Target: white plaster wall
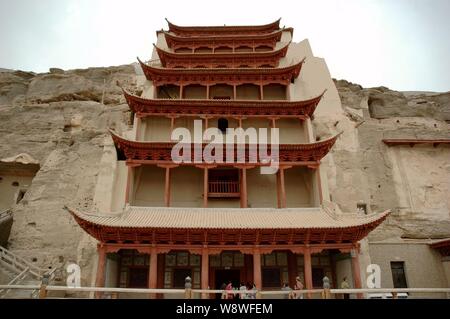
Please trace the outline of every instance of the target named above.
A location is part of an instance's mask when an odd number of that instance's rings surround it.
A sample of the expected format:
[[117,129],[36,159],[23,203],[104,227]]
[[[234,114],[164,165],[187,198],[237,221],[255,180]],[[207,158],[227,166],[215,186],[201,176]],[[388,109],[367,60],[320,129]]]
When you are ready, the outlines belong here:
[[203,207],[203,170],[195,167],[185,166],[181,166],[171,170],[171,183],[172,187],[171,194],[171,206],[176,207]]
[[264,207],[275,208],[277,207],[276,174],[268,175],[260,175],[260,168],[256,168],[247,170],[248,196],[248,203],[249,207],[254,208],[260,208]]
[[104,141],[104,151],[102,156],[94,194],[94,206],[98,211],[105,212],[111,212],[112,197],[115,185],[115,178],[118,164],[117,159],[116,151],[110,137],[106,137]]
[[342,282],[344,277],[347,277],[347,281],[352,289],[354,287],[353,280],[353,275],[350,256],[348,256],[348,258],[336,260],[336,281],[337,287],[340,288],[341,282]]
[[116,254],[107,254],[106,264],[105,277],[105,287],[118,287],[118,269],[119,267],[117,258]]
[[171,120],[167,118],[163,117],[148,117],[144,119],[143,118],[142,122],[145,128],[144,141],[159,142],[165,142],[170,141],[171,132],[170,130]]
[[450,288],[450,257],[447,257],[442,259],[442,263],[447,282],[447,287]]
[[131,204],[137,206],[146,206],[161,207],[165,206],[164,200],[165,174],[165,169],[154,166],[142,166],[139,171],[136,175],[135,182],[135,192]]
[[[380,265],[381,271],[381,288],[393,288],[393,282],[390,261],[403,261],[405,266],[405,271],[408,288],[446,288],[446,278],[443,266],[441,260],[441,255],[435,250],[430,248],[427,243],[383,243],[370,243],[370,254],[372,263]],[[442,297],[441,294],[422,294],[414,293],[413,297],[429,297],[433,298]]]
[[111,212],[118,212],[123,210],[125,203],[126,183],[127,179],[128,169],[124,161],[118,161],[116,164],[116,168],[114,174],[114,186],[111,201]]
[[310,207],[314,206],[312,190],[312,182],[313,174],[310,169],[299,167],[295,167],[285,170],[285,181],[286,201],[287,207]]

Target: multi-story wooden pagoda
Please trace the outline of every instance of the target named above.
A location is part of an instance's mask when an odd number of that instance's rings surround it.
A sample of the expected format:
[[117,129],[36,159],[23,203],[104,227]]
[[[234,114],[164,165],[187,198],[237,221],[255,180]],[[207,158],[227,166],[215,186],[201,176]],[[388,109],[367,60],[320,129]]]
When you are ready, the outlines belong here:
[[[116,150],[110,181],[110,212],[90,213],[68,208],[83,229],[98,241],[97,286],[167,288],[183,288],[186,275],[193,279],[193,288],[216,289],[230,281],[236,286],[241,282],[255,284],[258,289],[278,289],[287,282],[292,288],[298,275],[305,284],[305,288],[321,287],[323,276],[329,277],[333,287],[337,286],[337,272],[348,272],[347,276],[353,279],[353,287],[362,287],[359,261],[360,241],[386,218],[388,212],[367,215],[344,214],[331,202],[321,162],[336,142],[338,136],[317,138],[313,131],[312,122],[316,108],[327,109],[328,84],[320,87],[320,80],[308,85],[311,74],[302,75],[302,66],[309,61],[299,45],[292,42],[293,29],[280,27],[279,22],[258,26],[185,27],[169,23],[169,30],[157,32],[158,37],[152,61],[140,64],[147,80],[141,97],[124,90],[124,95],[134,117],[134,126],[131,131],[111,134]],[[174,129],[184,127],[193,133],[195,120],[201,120],[204,128],[216,127],[226,136],[228,128],[279,128],[279,169],[276,174],[260,174],[260,167],[268,164],[262,161],[210,163],[195,161],[175,163],[170,154],[176,142],[170,139]],[[205,148],[205,144],[192,144],[192,148]],[[342,260],[349,261],[350,268],[342,264]]]

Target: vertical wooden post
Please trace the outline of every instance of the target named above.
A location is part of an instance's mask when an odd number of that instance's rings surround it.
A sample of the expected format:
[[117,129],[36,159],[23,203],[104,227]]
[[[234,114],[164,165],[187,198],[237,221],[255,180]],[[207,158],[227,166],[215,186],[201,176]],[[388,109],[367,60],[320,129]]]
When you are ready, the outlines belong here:
[[[150,257],[150,263],[148,281],[149,279],[148,286],[151,289],[156,289],[157,287],[158,266],[158,256],[157,251],[155,247],[152,247]],[[156,298],[156,294],[151,293],[153,294],[150,294],[150,298],[154,299]]]
[[282,168],[278,171],[280,171],[280,175],[281,197],[281,204],[282,208],[286,208],[286,196],[285,185],[285,181],[284,168]]
[[[105,286],[106,256],[106,247],[101,244],[100,243],[97,247],[98,256],[98,260],[96,278],[96,287],[103,287]],[[101,297],[102,293],[97,291],[95,295],[98,300]]]
[[235,83],[233,86],[233,99],[236,100],[237,98],[237,86]]
[[261,256],[260,252],[258,248],[255,248],[253,252],[253,280],[257,290],[261,290],[262,288],[262,284],[261,265]]
[[263,87],[264,87],[262,83],[260,85],[260,100],[264,100],[264,96]]
[[170,168],[168,167],[166,167],[165,178],[165,196],[164,194],[165,205],[166,207],[170,207],[170,188],[171,190],[170,183]]
[[179,98],[182,99],[183,99],[184,89],[184,88],[183,84],[180,84],[180,89],[179,96],[180,94]]
[[210,99],[210,86],[208,83],[206,86],[206,99]]
[[276,118],[272,117],[273,118],[270,118],[271,123],[270,124],[271,128],[276,128]]
[[[313,289],[312,273],[311,256],[310,248],[306,247],[304,250],[304,265],[305,283],[306,289],[309,290]],[[312,297],[311,293],[307,293],[307,297],[310,298]]]
[[277,192],[277,206],[278,208],[282,208],[281,199],[281,184],[280,173],[280,169],[279,169],[276,174]]
[[132,189],[133,189],[132,185],[134,181],[134,167],[130,165],[128,165],[127,180],[126,184],[125,199],[125,204],[130,204],[132,195]]
[[204,182],[203,201],[203,205],[206,209],[208,206],[208,201],[209,183],[209,173],[208,168],[205,167],[204,170]]
[[136,114],[135,113],[136,121],[136,136],[135,134],[136,141],[139,141],[140,139],[141,121],[143,120]]
[[[209,283],[209,257],[208,248],[204,247],[202,251],[202,255],[201,259],[202,263],[201,276],[201,289],[204,290],[208,289]],[[209,294],[207,293],[202,293],[202,299],[209,299]]]
[[[353,276],[355,289],[360,289],[362,288],[361,277],[359,259],[359,253],[357,249],[352,249],[351,253],[352,267]],[[361,293],[357,293],[357,297],[358,299],[362,299],[363,298],[363,294]]]
[[285,185],[284,168],[280,167],[277,173],[277,185],[278,203],[278,207],[281,208],[286,208],[286,198]]
[[322,205],[323,203],[323,198],[322,187],[320,171],[320,165],[316,170],[316,175],[318,191],[319,199],[319,205]]
[[247,193],[247,175],[246,171],[247,169],[245,167],[241,169],[241,208],[247,208],[248,204]]

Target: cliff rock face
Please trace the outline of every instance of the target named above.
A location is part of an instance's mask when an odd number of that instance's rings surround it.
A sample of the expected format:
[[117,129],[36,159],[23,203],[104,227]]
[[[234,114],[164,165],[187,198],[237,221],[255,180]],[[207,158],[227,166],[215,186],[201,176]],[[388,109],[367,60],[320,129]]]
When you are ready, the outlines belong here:
[[[115,84],[117,80],[131,88],[135,85],[135,72],[132,66],[78,70],[59,73],[37,74],[18,72],[0,73],[0,158],[14,156],[20,153],[26,153],[38,160],[41,166],[23,200],[13,208],[14,222],[8,248],[44,267],[57,263],[78,262],[82,267],[88,263],[93,252],[93,241],[89,239],[75,223],[73,219],[63,208],[66,204],[77,205],[89,209],[92,204],[96,179],[103,150],[104,139],[108,136],[107,129],[111,127],[116,128],[127,127],[130,116],[128,107],[124,102],[121,89]],[[82,278],[89,278],[89,274],[85,272]],[[103,99],[105,104],[98,103]]]
[[[107,128],[112,127],[122,131],[128,128],[130,116],[128,108],[116,81],[132,89],[138,89],[134,66],[116,67],[66,71],[55,69],[45,74],[12,71],[0,73],[0,159],[26,152],[40,162],[41,167],[24,199],[13,207],[14,223],[8,247],[43,267],[58,262],[76,261],[84,270],[82,278],[87,281],[95,250],[94,241],[84,234],[68,213],[63,209],[64,205],[77,205],[89,210],[92,206],[93,196],[105,139],[109,138]],[[370,236],[371,240],[410,238],[434,238],[450,236],[450,148],[445,146],[388,147],[380,141],[384,138],[450,138],[450,93],[407,95],[384,88],[366,88],[341,80],[335,82],[342,101],[342,112],[338,115],[317,117],[313,122],[316,135],[320,137],[343,131],[334,149],[324,160],[332,200],[338,203],[344,212],[354,212],[358,204],[366,204],[369,212],[390,209],[394,212],[383,225]]]
[[329,166],[330,190],[333,200],[340,204],[344,211],[354,211],[358,203],[367,204],[369,211],[392,210],[392,214],[385,223],[370,235],[368,239],[375,240],[402,238],[438,238],[450,236],[450,200],[448,195],[450,191],[450,147],[446,146],[387,147],[381,140],[387,138],[412,138],[425,139],[450,138],[450,122],[448,117],[450,108],[450,93],[432,94],[405,94],[382,87],[366,89],[343,80],[335,81],[341,99],[343,111],[347,118],[336,119],[334,123],[323,122],[318,118],[316,125],[323,130],[335,131],[340,129],[344,131],[343,137],[326,160]]

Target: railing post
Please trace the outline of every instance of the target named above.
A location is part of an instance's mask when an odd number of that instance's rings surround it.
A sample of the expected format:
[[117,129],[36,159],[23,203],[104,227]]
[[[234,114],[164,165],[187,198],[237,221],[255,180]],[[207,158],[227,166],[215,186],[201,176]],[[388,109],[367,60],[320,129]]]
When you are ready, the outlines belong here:
[[39,291],[39,299],[45,299],[47,296],[47,288],[46,290],[48,283],[49,285],[49,278],[48,274],[44,274],[42,279],[41,284]]
[[192,299],[192,280],[189,276],[185,278],[185,299]]

